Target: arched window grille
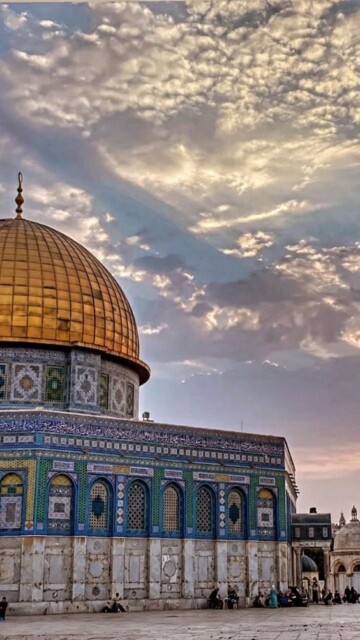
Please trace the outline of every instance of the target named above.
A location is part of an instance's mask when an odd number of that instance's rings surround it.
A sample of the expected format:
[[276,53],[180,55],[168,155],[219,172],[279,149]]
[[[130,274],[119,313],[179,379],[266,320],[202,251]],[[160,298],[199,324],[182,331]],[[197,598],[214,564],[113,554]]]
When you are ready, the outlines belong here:
[[199,534],[214,534],[214,525],[213,502],[213,495],[210,489],[205,486],[201,486],[197,492],[196,499],[196,529]]
[[360,564],[356,564],[353,568],[353,572],[360,572]]
[[263,488],[258,492],[257,499],[257,518],[258,534],[260,538],[267,539],[273,539],[275,536],[276,530],[275,511],[276,503],[274,494],[270,490]]
[[93,483],[90,493],[90,503],[89,526],[93,531],[104,532],[109,532],[111,528],[112,511],[111,506],[111,494],[107,485],[104,481],[100,480]]
[[48,502],[48,527],[49,531],[53,531],[70,534],[73,533],[74,525],[74,488],[72,480],[66,475],[62,474],[53,477],[50,482]]
[[147,498],[146,489],[143,483],[139,481],[135,481],[130,484],[127,496],[127,529],[130,531],[135,531],[138,533],[144,533],[148,530],[147,517]]
[[181,534],[182,527],[181,526],[181,498],[179,490],[175,485],[168,485],[165,489],[163,493],[163,532],[171,534]]
[[227,508],[227,526],[228,534],[234,536],[241,535],[243,532],[243,498],[241,492],[237,489],[233,489],[228,493]]
[[14,473],[9,473],[3,477],[0,483],[0,530],[18,530],[22,528],[23,491],[23,482],[20,476]]

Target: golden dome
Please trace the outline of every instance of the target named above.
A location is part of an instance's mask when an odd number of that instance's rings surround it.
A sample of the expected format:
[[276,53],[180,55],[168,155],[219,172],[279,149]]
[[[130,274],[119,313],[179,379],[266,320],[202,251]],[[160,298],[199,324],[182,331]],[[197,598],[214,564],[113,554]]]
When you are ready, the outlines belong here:
[[148,366],[139,359],[139,339],[133,312],[120,286],[106,268],[87,250],[69,237],[44,225],[19,218],[0,220],[0,342],[11,342],[80,347],[99,350],[124,361],[140,375],[140,383],[146,382],[150,375]]

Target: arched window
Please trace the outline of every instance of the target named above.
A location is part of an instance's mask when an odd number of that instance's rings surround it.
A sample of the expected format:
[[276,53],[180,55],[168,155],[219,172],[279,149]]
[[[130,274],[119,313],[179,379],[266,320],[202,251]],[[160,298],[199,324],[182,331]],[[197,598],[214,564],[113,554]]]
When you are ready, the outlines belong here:
[[130,485],[127,496],[127,527],[128,531],[132,531],[138,533],[145,533],[148,531],[147,512],[147,497],[146,488],[142,482],[138,481],[134,481]]
[[198,490],[196,496],[196,531],[200,534],[214,535],[214,525],[213,502],[213,495],[211,489],[205,486],[201,486]]
[[258,492],[257,499],[257,518],[258,534],[260,538],[267,539],[274,539],[276,530],[275,513],[275,509],[276,503],[274,494],[270,490],[263,488]]
[[343,566],[345,565],[340,564],[338,567],[337,572],[340,573],[345,573],[346,571],[345,567]]
[[23,481],[16,473],[9,473],[3,477],[0,483],[0,530],[18,530],[22,528],[22,517],[23,495]]
[[111,531],[112,525],[111,491],[105,481],[100,480],[92,483],[90,494],[90,503],[89,526],[93,531],[97,531],[100,533],[107,533]]
[[50,482],[48,502],[48,529],[51,531],[72,534],[74,529],[74,488],[72,480],[66,475],[61,474],[53,477]]
[[360,572],[360,564],[356,564],[353,568],[353,569],[354,574],[356,572]]
[[182,512],[181,495],[177,486],[170,484],[165,489],[163,495],[163,531],[167,534],[175,534],[180,535],[182,532]]
[[237,489],[233,489],[228,493],[227,506],[227,531],[230,536],[240,536],[243,532],[243,500],[241,492]]

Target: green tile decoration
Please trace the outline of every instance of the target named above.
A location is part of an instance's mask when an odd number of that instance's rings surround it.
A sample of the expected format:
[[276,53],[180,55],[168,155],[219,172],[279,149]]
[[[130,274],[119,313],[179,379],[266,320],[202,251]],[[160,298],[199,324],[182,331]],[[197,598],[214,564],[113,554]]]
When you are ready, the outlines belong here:
[[64,403],[65,383],[65,367],[61,366],[49,365],[46,368],[45,393],[45,401],[53,403]]
[[194,505],[193,482],[193,475],[192,471],[187,470],[183,472],[183,476],[186,484],[186,526],[190,528],[194,526]]
[[154,526],[160,526],[160,510],[161,488],[161,481],[164,475],[164,469],[157,468],[154,473],[153,484],[153,522]]
[[257,530],[257,487],[259,483],[259,478],[255,475],[250,477],[250,483],[249,500],[250,522],[250,529]]
[[38,478],[37,497],[37,511],[36,520],[39,522],[44,522],[46,517],[46,497],[47,479],[48,473],[52,466],[52,460],[42,459],[37,462],[39,466]]
[[286,503],[285,482],[285,478],[277,477],[276,480],[276,486],[278,490],[277,504],[279,527],[279,531],[287,531]]
[[84,524],[86,520],[87,496],[87,465],[86,461],[77,461],[75,464],[75,470],[78,475],[78,523]]

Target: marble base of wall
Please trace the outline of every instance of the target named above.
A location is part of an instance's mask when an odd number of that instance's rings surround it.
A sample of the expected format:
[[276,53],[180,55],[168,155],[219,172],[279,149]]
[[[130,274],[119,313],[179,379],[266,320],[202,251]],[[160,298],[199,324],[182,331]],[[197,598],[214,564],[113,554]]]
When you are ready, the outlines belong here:
[[230,540],[226,541],[169,539],[74,537],[59,536],[0,537],[0,597],[5,595],[9,602],[9,613],[30,614],[101,611],[104,604],[118,592],[125,606],[132,610],[156,610],[204,607],[211,591],[216,585],[220,587],[220,594],[225,598],[228,585],[234,585],[238,592],[241,606],[245,606],[261,590],[267,593],[273,584],[282,589],[288,588],[287,543]]

